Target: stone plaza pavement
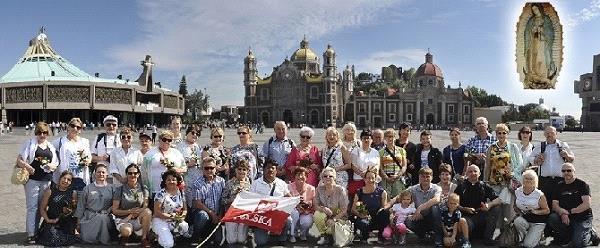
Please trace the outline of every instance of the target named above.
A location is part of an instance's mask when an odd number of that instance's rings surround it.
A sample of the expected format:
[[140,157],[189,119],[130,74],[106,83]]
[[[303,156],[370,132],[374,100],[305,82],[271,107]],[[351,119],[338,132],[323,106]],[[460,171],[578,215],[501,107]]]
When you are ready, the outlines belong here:
[[[25,231],[25,199],[23,186],[15,186],[10,183],[10,178],[17,154],[22,144],[26,139],[25,130],[17,129],[13,133],[0,136],[0,180],[0,247],[21,247],[26,236]],[[600,193],[600,170],[594,167],[600,164],[599,154],[600,148],[600,133],[565,132],[558,135],[559,139],[568,143],[575,154],[576,175],[590,185],[593,197]],[[441,149],[450,143],[447,131],[433,131],[433,146]],[[236,129],[227,129],[225,135],[225,144],[229,147],[238,143]],[[254,141],[260,144],[264,143],[273,133],[272,129],[265,129],[264,134],[254,134]],[[600,227],[600,200],[594,200],[591,205],[596,215],[594,222],[596,228]],[[313,142],[320,147],[324,147],[324,129],[317,129]],[[92,141],[99,131],[85,130],[82,135]],[[207,144],[209,132],[205,128],[199,140],[199,144]],[[536,145],[544,139],[542,131],[536,131],[533,137]],[[288,136],[297,141],[299,140],[298,129],[291,129]],[[418,143],[420,133],[413,131],[410,138],[411,142]],[[472,132],[462,132],[463,143],[475,134]],[[293,246],[291,244],[287,247],[313,247],[316,243],[309,245],[298,244]],[[508,135],[515,141],[517,134],[514,132]],[[373,247],[370,245],[358,246],[354,247]],[[410,245],[407,247],[419,247]],[[48,139],[53,140],[55,136]],[[87,245],[83,246],[92,247]]]

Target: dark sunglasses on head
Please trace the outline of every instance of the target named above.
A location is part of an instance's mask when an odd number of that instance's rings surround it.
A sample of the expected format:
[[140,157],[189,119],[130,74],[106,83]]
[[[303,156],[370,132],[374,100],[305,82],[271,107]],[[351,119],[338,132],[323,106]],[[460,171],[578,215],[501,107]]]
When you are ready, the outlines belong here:
[[125,135],[121,136],[121,139],[130,139],[128,140],[132,139],[132,136],[131,135]]
[[311,136],[305,135],[300,135],[301,138],[306,139],[311,139]]
[[214,167],[205,167],[202,169],[207,170],[212,170],[216,168]]
[[249,133],[246,132],[237,132],[238,135],[245,135]]
[[81,130],[82,128],[83,127],[73,124],[69,124],[69,127],[74,128],[78,130]]
[[115,123],[105,123],[105,126],[108,127],[115,127],[118,125]]
[[137,175],[140,173],[138,172],[127,172],[127,175]]
[[42,131],[34,133],[37,135],[43,135],[41,134],[47,135],[50,133],[47,131]]
[[161,142],[171,142],[174,140],[172,139],[164,138],[160,139],[163,141]]
[[222,138],[222,136],[220,135],[214,135],[216,136],[212,136],[212,138]]
[[574,170],[568,169],[564,169],[560,171],[564,172],[563,173],[567,172],[571,172]]

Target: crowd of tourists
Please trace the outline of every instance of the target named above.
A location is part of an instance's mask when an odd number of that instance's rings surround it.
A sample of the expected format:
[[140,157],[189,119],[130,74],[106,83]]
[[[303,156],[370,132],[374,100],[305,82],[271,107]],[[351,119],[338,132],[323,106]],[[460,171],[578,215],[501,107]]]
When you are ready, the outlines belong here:
[[[275,135],[262,144],[253,143],[253,130],[247,126],[237,127],[238,145],[224,148],[224,130],[217,127],[209,131],[210,144],[198,144],[201,127],[191,124],[183,131],[180,117],[173,117],[170,129],[158,132],[158,145],[153,146],[155,137],[145,133],[134,136],[134,131],[127,127],[119,128],[117,117],[110,115],[103,119],[103,131],[92,140],[81,137],[83,122],[77,117],[68,122],[65,134],[53,140],[48,140],[53,125],[38,121],[33,128],[34,136],[26,141],[17,157],[17,166],[28,171],[29,179],[25,182],[27,243],[49,246],[67,246],[78,242],[110,245],[118,241],[122,246],[136,239],[144,247],[153,246],[172,247],[190,240],[232,245],[265,246],[276,244],[316,241],[318,245],[340,244],[338,232],[350,229],[355,242],[367,244],[370,237],[377,237],[377,244],[407,245],[407,233],[414,233],[418,238],[418,245],[442,247],[470,247],[473,239],[487,246],[495,246],[508,232],[497,233],[506,218],[514,225],[514,246],[535,247],[544,239],[552,237],[558,245],[578,247],[597,245],[600,240],[592,225],[590,186],[576,176],[575,155],[567,143],[558,139],[556,129],[550,126],[544,130],[545,141],[533,144],[531,128],[524,127],[517,131],[519,143],[508,141],[510,130],[506,124],[497,124],[490,134],[486,118],[478,117],[474,126],[476,134],[463,144],[460,129],[452,128],[449,132],[449,146],[434,148],[430,131],[421,131],[418,145],[409,141],[412,126],[402,122],[397,129],[358,131],[353,123],[346,123],[340,132],[334,127],[326,128],[325,137],[317,137],[310,127],[302,127],[296,141],[287,135],[287,124],[281,121],[274,123]],[[224,215],[241,191],[248,191],[268,197],[298,197],[300,202],[288,218],[282,233],[277,235],[262,229],[232,222],[220,223]],[[312,143],[318,138],[325,139],[325,146],[319,147]],[[131,145],[137,137],[140,147]]]

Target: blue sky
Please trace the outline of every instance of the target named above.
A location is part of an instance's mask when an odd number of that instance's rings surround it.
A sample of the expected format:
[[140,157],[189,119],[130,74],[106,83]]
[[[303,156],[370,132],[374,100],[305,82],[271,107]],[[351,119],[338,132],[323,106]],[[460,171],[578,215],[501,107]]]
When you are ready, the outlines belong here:
[[428,48],[443,71],[446,83],[456,87],[460,81],[465,85],[475,85],[516,104],[535,102],[542,96],[547,105],[555,107],[562,114],[581,115],[581,100],[573,92],[573,83],[582,73],[592,72],[592,55],[600,53],[600,0],[578,0],[550,1],[559,12],[564,33],[564,61],[555,90],[540,91],[523,90],[516,71],[515,58],[515,25],[525,1],[485,0],[356,0],[329,0],[279,1],[275,0],[221,1],[166,0],[123,1],[119,0],[93,1],[68,0],[60,1],[4,1],[0,13],[0,74],[7,72],[23,54],[29,40],[35,36],[40,26],[44,25],[53,46],[60,54],[88,73],[100,72],[103,77],[111,78],[122,73],[125,78],[136,79],[141,71],[140,61],[147,54],[151,54],[156,64],[154,78],[168,88],[177,89],[181,75],[186,74],[190,90],[207,88],[213,107],[229,104],[243,105],[243,59],[251,45],[258,60],[260,76],[269,73],[297,48],[305,33],[315,53],[321,55],[329,42],[335,50],[340,71],[347,64],[354,64],[358,72],[380,73],[381,67],[393,64],[406,68],[417,67],[424,62],[424,56]]

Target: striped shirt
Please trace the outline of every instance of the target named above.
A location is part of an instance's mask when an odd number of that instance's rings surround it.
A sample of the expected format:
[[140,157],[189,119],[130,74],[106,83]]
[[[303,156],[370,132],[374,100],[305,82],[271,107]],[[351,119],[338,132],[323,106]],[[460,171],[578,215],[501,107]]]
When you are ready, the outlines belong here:
[[192,200],[196,200],[200,201],[208,208],[212,210],[217,213],[220,213],[220,203],[224,187],[225,187],[225,180],[221,177],[215,176],[212,181],[206,181],[206,178],[204,176],[198,178],[194,183],[192,190],[193,191]]

